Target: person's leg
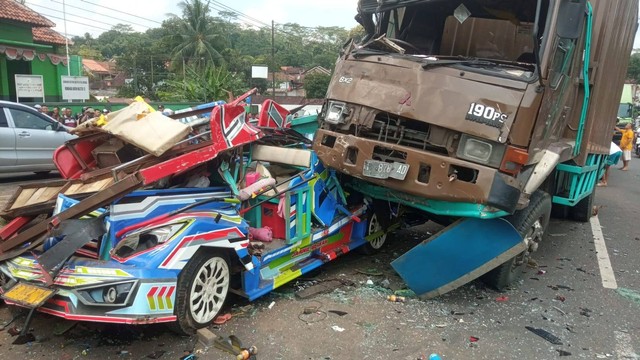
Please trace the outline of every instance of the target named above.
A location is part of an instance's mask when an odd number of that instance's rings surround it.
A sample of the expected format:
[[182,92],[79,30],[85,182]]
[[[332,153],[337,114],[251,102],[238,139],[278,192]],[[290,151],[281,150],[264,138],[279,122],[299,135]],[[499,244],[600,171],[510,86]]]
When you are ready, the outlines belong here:
[[623,166],[621,169],[621,170],[626,171],[628,170],[628,166],[631,159],[631,151],[629,150],[624,150],[623,153]]
[[597,185],[600,186],[606,186],[608,185],[607,180],[608,182],[608,178],[610,166],[606,164],[604,174],[601,180]]

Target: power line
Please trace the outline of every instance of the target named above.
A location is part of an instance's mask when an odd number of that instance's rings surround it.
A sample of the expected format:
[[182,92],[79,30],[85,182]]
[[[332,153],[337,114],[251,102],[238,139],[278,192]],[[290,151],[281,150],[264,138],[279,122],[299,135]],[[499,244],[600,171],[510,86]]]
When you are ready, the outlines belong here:
[[[108,31],[111,29],[107,29],[102,27],[97,26],[94,24],[89,24],[76,21],[72,20],[66,20],[68,22],[75,23],[81,25],[87,26],[92,28]],[[42,14],[45,15],[47,17],[53,18],[61,20],[64,20],[63,18],[56,16],[48,14]]]
[[120,10],[105,6],[95,3],[85,0],[80,0],[82,1],[89,4],[102,8],[103,8],[120,13],[135,17],[144,20],[152,22],[159,24],[163,24],[161,22],[143,17],[133,14],[125,12]]
[[[30,4],[34,6],[35,6],[52,11],[58,12],[61,13],[65,13],[64,11],[59,10],[51,8],[37,4]],[[85,17],[85,16],[75,14],[67,12],[66,13],[66,15],[69,16],[74,16],[81,19],[86,20],[93,20],[93,19]],[[114,26],[116,25],[102,22],[100,23],[104,25]],[[68,21],[72,21],[70,20],[65,20]]]
[[269,28],[272,26],[262,21],[247,15],[222,3],[218,1],[214,0],[211,0],[211,2],[217,4],[222,7],[227,9],[232,12],[236,13],[244,17],[257,23],[261,24],[265,27]]
[[[105,17],[109,18],[130,24],[139,26],[144,27],[148,29],[151,27],[149,26],[137,23],[130,21],[125,21],[119,18],[112,16],[104,14],[100,14],[101,17]],[[85,8],[80,7],[66,4],[64,5],[67,7],[78,9],[87,12],[94,13],[94,12]],[[54,0],[50,0],[56,3],[63,4],[61,1]]]

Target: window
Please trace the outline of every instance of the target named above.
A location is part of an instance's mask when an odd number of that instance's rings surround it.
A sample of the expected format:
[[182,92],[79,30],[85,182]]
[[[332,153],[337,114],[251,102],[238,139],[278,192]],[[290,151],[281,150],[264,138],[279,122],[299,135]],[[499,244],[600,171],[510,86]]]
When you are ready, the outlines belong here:
[[3,108],[0,108],[0,128],[4,128],[8,127],[8,123],[6,119],[5,113]]
[[47,130],[54,130],[53,123],[35,114],[26,111],[15,109],[8,109],[14,122],[16,128],[28,129]]
[[564,77],[565,77],[570,73],[571,67],[571,63],[574,47],[574,40],[566,39],[560,39],[550,68],[550,84],[552,89],[557,89]]

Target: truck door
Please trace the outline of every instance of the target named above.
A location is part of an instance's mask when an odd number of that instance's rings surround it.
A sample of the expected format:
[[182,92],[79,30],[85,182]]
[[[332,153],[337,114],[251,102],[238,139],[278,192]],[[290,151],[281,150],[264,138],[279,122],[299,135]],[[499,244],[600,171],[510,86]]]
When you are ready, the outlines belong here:
[[16,136],[13,128],[9,126],[5,113],[5,109],[0,107],[0,167],[11,166],[16,166]]
[[13,121],[16,138],[17,165],[49,165],[53,166],[53,153],[55,149],[65,142],[65,131],[56,131],[59,125],[52,119],[50,120],[43,115],[16,108],[8,108],[8,114]]

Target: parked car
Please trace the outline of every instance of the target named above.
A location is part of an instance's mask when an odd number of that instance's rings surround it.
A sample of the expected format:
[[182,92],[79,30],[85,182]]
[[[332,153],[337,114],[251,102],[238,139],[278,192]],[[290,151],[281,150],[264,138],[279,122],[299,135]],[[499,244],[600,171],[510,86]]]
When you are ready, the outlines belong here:
[[75,136],[70,134],[67,127],[45,114],[41,113],[30,107],[22,104],[6,101],[0,101],[0,173],[19,172],[48,172],[56,169],[52,160],[54,150]]

